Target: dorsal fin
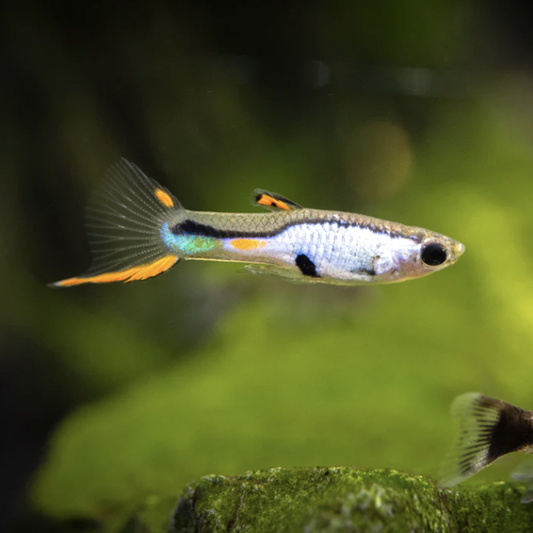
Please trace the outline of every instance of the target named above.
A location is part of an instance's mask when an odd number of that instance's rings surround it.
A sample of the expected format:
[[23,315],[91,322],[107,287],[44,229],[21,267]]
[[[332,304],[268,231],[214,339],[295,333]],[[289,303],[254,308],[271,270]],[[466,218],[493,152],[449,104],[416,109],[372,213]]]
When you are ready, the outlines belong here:
[[254,205],[261,206],[273,211],[284,210],[288,211],[296,209],[302,209],[302,206],[278,194],[270,192],[260,189],[256,189],[253,194],[253,201]]

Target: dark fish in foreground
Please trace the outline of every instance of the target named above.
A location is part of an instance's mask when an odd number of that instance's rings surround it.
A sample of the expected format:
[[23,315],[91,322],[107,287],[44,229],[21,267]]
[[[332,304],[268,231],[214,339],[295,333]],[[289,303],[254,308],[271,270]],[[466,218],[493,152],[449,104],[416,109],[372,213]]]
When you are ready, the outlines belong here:
[[[518,451],[533,454],[533,411],[529,411],[497,399],[486,396],[480,393],[466,393],[456,398],[452,405],[452,415],[458,423],[459,434],[443,468],[439,484],[444,487],[450,487],[472,476],[503,455]],[[533,487],[530,487],[522,497],[522,503],[529,503],[533,501]],[[517,474],[514,478],[523,481],[533,481],[533,476]]]
[[94,263],[85,274],[53,283],[54,287],[65,287],[88,283],[127,282],[146,279],[163,273],[182,260],[226,261],[247,263],[245,268],[254,273],[273,274],[290,280],[336,284],[392,283],[424,276],[453,264],[464,251],[464,245],[450,238],[428,230],[357,214],[305,208],[277,194],[256,189],[253,203],[272,212],[262,214],[202,212],[185,209],[177,199],[133,164],[123,159],[110,169],[103,186],[94,196],[87,209],[87,226]]

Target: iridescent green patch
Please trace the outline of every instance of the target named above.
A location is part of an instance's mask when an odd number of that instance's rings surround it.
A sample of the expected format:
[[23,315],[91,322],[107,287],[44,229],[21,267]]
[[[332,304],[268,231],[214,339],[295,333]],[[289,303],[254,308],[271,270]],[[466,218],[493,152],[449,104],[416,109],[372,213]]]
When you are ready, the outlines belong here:
[[220,242],[216,239],[208,237],[196,236],[176,236],[176,243],[179,250],[186,254],[191,255],[198,253],[205,252],[209,251],[216,247]]
[[164,223],[161,232],[161,236],[166,245],[171,251],[175,252],[177,251],[187,255],[192,255],[209,251],[221,245],[220,241],[215,238],[203,236],[189,235],[174,235],[170,230],[167,223]]

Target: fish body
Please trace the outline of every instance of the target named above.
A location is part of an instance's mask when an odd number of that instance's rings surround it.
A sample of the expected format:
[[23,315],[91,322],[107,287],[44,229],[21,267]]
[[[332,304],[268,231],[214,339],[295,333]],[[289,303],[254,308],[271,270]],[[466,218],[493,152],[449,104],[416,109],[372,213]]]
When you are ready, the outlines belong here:
[[[500,457],[509,453],[518,451],[533,454],[533,411],[526,410],[498,399],[489,397],[479,393],[466,393],[456,398],[452,406],[452,414],[458,425],[458,434],[457,439],[443,467],[439,484],[444,487],[451,487],[474,475]],[[522,496],[522,503],[533,503],[533,484]],[[513,477],[522,481],[533,481],[533,472],[525,476],[519,473]]]
[[140,280],[155,276],[169,269],[181,260],[208,260],[246,263],[248,271],[276,275],[295,281],[341,284],[390,283],[423,276],[452,264],[465,251],[462,244],[446,236],[427,230],[357,214],[305,208],[277,194],[256,189],[253,202],[272,211],[258,214],[202,212],[185,209],[175,197],[131,163],[123,159],[110,169],[103,187],[95,195],[88,206],[87,226],[94,262],[87,274],[57,282],[53,286],[62,287],[88,283]]

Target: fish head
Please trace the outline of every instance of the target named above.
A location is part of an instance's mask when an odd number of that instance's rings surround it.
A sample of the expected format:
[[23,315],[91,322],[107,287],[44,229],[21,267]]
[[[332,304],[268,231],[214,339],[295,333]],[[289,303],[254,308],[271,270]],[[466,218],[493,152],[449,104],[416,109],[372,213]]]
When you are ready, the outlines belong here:
[[462,243],[444,235],[437,233],[424,230],[412,239],[415,245],[407,261],[403,257],[399,256],[399,269],[403,274],[402,279],[416,278],[427,275],[447,267],[455,263],[460,256],[464,253],[465,247]]
[[388,253],[380,254],[379,259],[375,264],[378,276],[376,276],[378,281],[392,283],[422,277],[447,267],[455,263],[465,250],[465,246],[460,242],[441,234],[413,227],[410,234],[394,240],[393,246],[389,248]]
[[434,271],[442,269],[455,263],[460,256],[465,252],[465,246],[461,243],[451,238],[437,233],[432,233],[421,242],[418,253],[417,262],[420,268],[424,272],[430,273]]

